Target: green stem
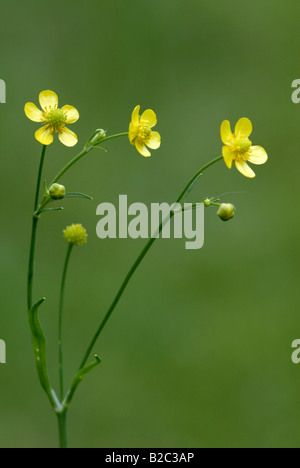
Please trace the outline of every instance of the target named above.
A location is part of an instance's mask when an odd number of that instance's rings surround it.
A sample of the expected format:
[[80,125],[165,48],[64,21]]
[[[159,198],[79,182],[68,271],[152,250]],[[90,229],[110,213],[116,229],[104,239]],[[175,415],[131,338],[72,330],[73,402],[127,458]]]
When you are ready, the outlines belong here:
[[38,221],[38,217],[35,214],[37,210],[38,206],[40,190],[43,169],[45,158],[46,150],[47,146],[44,145],[42,151],[39,169],[37,181],[36,192],[34,206],[34,212],[33,217],[31,238],[30,249],[28,270],[27,291],[27,299],[28,311],[30,310],[33,304],[33,287],[34,265],[36,238]]
[[[152,246],[156,239],[156,237],[150,239],[138,257],[129,271],[119,290],[106,314],[87,349],[82,362],[80,366],[80,369],[84,367],[91,353],[93,348],[106,324],[112,314],[114,310],[125,290],[133,275],[144,258]],[[190,191],[193,187],[195,183],[202,173],[207,169],[216,163],[222,160],[224,158],[221,156],[210,162],[204,166],[194,175],[185,188],[181,193],[178,199],[177,198],[177,203],[180,203],[183,199]],[[159,227],[159,235],[161,232],[164,224],[164,220]],[[171,218],[172,218],[174,214],[172,211]]]
[[203,172],[216,163],[222,160],[223,160],[223,156],[219,156],[219,157],[214,159],[201,168],[192,178],[187,185],[180,195],[177,201],[177,202],[181,202],[184,198],[191,190],[198,179],[202,174]]
[[88,149],[85,149],[82,151],[69,162],[55,177],[49,185],[50,186],[55,183],[57,183],[64,174],[77,162],[83,157],[90,152],[92,148]]
[[61,413],[58,413],[57,416],[58,418],[59,434],[60,448],[68,448],[68,440],[67,421],[67,410],[66,410]]
[[[55,177],[50,184],[50,186],[55,183],[57,183],[64,174],[77,162],[87,154],[93,149],[93,146],[86,148],[80,153],[71,160]],[[106,137],[100,142],[101,144],[107,141],[117,138],[125,136],[128,136],[128,132],[126,133],[121,133]]]
[[[58,182],[65,173],[75,164],[93,149],[96,147],[94,146],[89,146],[91,147],[86,147],[67,164],[54,178],[49,185],[49,187],[53,184]],[[106,137],[100,142],[101,144],[104,142],[117,138],[125,136],[128,136],[128,132],[124,133],[121,133]],[[49,202],[49,196],[45,195],[42,200],[38,212],[36,207],[36,210],[38,215],[39,215],[41,211]],[[38,203],[37,206],[38,208]]]
[[61,402],[64,397],[64,376],[63,353],[63,313],[64,301],[65,287],[68,267],[71,254],[73,246],[73,244],[69,244],[64,265],[61,286],[60,294],[59,311],[59,317],[58,336],[59,358],[59,372],[60,390]]
[[99,144],[103,144],[102,143],[116,138],[128,136],[129,133],[128,132],[124,132],[122,133],[116,134],[109,136],[105,137],[104,139],[99,142]]

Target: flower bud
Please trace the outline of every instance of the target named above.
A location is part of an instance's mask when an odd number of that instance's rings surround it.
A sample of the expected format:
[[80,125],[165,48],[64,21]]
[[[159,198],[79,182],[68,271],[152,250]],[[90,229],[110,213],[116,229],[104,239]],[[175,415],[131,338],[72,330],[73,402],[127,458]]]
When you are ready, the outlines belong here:
[[89,141],[89,145],[93,146],[97,146],[106,136],[107,135],[106,131],[102,129],[97,129]]
[[203,203],[204,203],[205,208],[206,207],[209,207],[211,204],[211,200],[208,198],[206,198]]
[[85,228],[80,224],[74,224],[70,226],[69,226],[63,231],[64,237],[66,241],[73,245],[79,246],[84,245],[87,241],[87,232]]
[[56,183],[52,185],[51,186],[49,189],[49,196],[54,200],[59,200],[64,198],[66,194],[66,190],[64,186]]
[[221,220],[226,221],[230,220],[234,216],[235,212],[236,209],[235,209],[234,205],[233,205],[229,203],[222,203],[217,213]]

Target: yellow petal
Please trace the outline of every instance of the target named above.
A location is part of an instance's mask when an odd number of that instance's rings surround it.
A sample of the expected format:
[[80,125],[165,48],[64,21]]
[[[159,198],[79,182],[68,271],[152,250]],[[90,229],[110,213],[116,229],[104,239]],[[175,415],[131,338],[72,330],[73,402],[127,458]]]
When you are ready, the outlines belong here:
[[67,118],[66,123],[69,124],[75,123],[79,118],[79,114],[78,110],[74,107],[69,105],[66,105],[61,108],[62,112],[63,111]]
[[151,154],[146,147],[144,143],[139,140],[136,140],[135,145],[137,150],[142,156],[146,157],[150,157],[151,155]]
[[146,143],[149,148],[154,149],[154,150],[159,148],[161,144],[161,137],[159,133],[157,132],[151,132],[151,135],[149,141]]
[[251,147],[248,154],[249,154],[248,161],[254,164],[259,165],[266,163],[267,159],[268,161],[268,156],[266,152],[263,147],[258,146],[255,146]]
[[232,140],[233,137],[231,129],[230,123],[227,119],[226,121],[223,121],[221,125],[221,139],[224,144],[229,144]]
[[255,177],[255,173],[254,172],[244,160],[236,160],[235,163],[236,167],[240,173],[246,177],[250,178],[254,178]]
[[64,128],[59,132],[59,138],[61,142],[62,143],[66,146],[68,147],[72,147],[76,145],[78,141],[77,135],[72,131],[66,127],[62,127]]
[[39,129],[35,132],[35,137],[39,143],[43,144],[44,145],[50,145],[53,141],[53,129],[48,125],[45,126]]
[[39,101],[41,106],[44,111],[48,111],[50,110],[57,109],[58,105],[58,96],[53,91],[47,90],[42,92],[41,92],[39,96]]
[[35,122],[43,122],[46,120],[43,116],[43,115],[42,111],[38,109],[36,105],[33,103],[30,102],[26,104],[24,109],[25,111],[26,116],[31,120]]
[[233,161],[234,161],[235,157],[234,151],[233,153],[228,146],[223,146],[222,151],[223,157],[226,164],[229,169],[231,169]]
[[142,114],[141,118],[141,122],[147,122],[147,123],[151,128],[155,126],[157,123],[157,119],[156,115],[153,110],[149,109]]
[[129,128],[129,139],[130,143],[134,145],[134,141],[136,138],[138,134],[138,126],[131,122]]
[[235,136],[238,136],[244,138],[248,138],[251,134],[253,129],[251,121],[247,118],[241,118],[237,123],[235,129]]
[[138,126],[140,122],[139,117],[140,106],[138,106],[140,105],[136,106],[132,114],[132,120],[131,120],[133,125]]

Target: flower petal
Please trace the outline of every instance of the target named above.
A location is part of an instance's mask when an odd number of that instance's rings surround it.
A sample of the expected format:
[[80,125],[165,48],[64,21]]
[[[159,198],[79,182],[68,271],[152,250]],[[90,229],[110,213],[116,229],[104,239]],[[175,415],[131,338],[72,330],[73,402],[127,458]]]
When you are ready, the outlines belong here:
[[78,138],[76,134],[72,131],[66,127],[63,127],[59,133],[59,138],[61,142],[62,143],[66,146],[68,147],[72,147],[76,145],[78,141]]
[[140,106],[138,106],[140,105],[136,106],[132,114],[132,118],[131,121],[133,125],[138,126],[140,122],[139,116]]
[[43,144],[44,145],[50,145],[53,141],[53,130],[51,126],[47,125],[39,129],[35,132],[35,137],[39,143]]
[[253,129],[251,121],[247,118],[241,118],[237,123],[235,129],[235,136],[238,136],[244,138],[248,138],[251,134]]
[[136,140],[135,145],[137,150],[142,156],[146,157],[150,157],[151,155],[151,154],[146,147],[144,143],[139,140]]
[[150,148],[156,150],[154,149],[158,149],[161,145],[161,137],[159,133],[157,132],[151,132],[151,135],[149,141],[147,141],[146,145]]
[[235,163],[236,167],[240,173],[246,177],[250,178],[254,178],[255,177],[255,173],[254,172],[247,163],[243,160],[236,160]]
[[78,110],[74,107],[69,105],[66,105],[61,108],[62,112],[63,111],[67,118],[66,123],[69,124],[75,123],[79,118],[79,114]]
[[230,123],[227,119],[226,121],[223,121],[221,125],[221,139],[224,144],[228,144],[232,141],[233,135],[231,129]]
[[259,165],[266,163],[267,159],[268,161],[268,156],[266,152],[263,147],[258,146],[255,146],[251,147],[248,154],[249,154],[248,161],[254,164]]
[[235,153],[231,151],[229,147],[227,146],[223,146],[222,151],[223,157],[226,164],[229,169],[231,169],[233,161],[234,161],[235,157]]
[[151,128],[155,126],[157,123],[157,119],[156,115],[153,110],[149,109],[142,114],[141,118],[141,122],[147,122],[148,124]]
[[30,102],[26,104],[24,109],[25,111],[26,116],[31,120],[35,122],[43,122],[47,119],[45,119],[41,110],[37,108],[37,106],[33,103]]
[[129,128],[129,139],[130,143],[134,145],[134,141],[136,138],[138,134],[138,126],[137,126],[132,122],[131,121]]
[[48,111],[50,110],[57,109],[58,105],[58,96],[53,91],[47,90],[42,92],[41,92],[39,96],[39,101],[41,106],[44,111]]

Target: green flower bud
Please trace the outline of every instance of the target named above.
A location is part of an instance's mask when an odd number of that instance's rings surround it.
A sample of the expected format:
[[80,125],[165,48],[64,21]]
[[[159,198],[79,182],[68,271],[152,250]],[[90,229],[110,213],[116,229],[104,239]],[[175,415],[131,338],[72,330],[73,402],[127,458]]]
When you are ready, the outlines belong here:
[[64,237],[66,241],[73,245],[79,246],[84,245],[87,241],[87,232],[85,228],[80,224],[74,224],[70,226],[69,226],[63,231]]
[[209,207],[211,203],[211,200],[207,198],[203,201],[205,202],[203,202],[205,207]]
[[107,134],[105,130],[101,129],[98,129],[93,136],[90,141],[90,143],[92,146],[96,146],[105,138]]
[[226,221],[230,220],[234,216],[235,212],[236,209],[235,209],[234,205],[233,205],[229,203],[222,203],[217,213],[221,220]]
[[66,194],[66,190],[64,186],[56,183],[52,185],[51,186],[49,189],[49,196],[54,200],[59,200],[64,198]]

